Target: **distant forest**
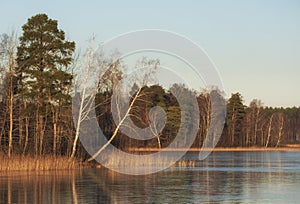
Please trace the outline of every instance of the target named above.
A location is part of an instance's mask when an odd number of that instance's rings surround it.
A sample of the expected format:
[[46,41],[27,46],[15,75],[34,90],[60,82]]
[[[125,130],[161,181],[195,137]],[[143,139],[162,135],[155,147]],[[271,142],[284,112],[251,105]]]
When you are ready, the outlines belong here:
[[[227,101],[227,112],[226,119],[222,135],[217,145],[218,147],[281,147],[287,144],[292,144],[300,142],[300,108],[275,108],[263,106],[261,102],[257,100],[253,100],[249,106],[244,105],[242,97],[239,93],[234,93]],[[143,97],[136,101],[132,119],[138,127],[145,127],[149,126],[149,120],[147,116],[151,107],[156,106],[162,107],[165,111],[168,119],[164,128],[160,135],[161,146],[165,147],[173,141],[179,129],[181,117],[180,107],[175,98],[169,91],[165,91],[161,86],[157,85],[142,88]],[[211,96],[215,90],[197,92],[197,99],[199,107],[200,115],[199,127],[197,135],[192,147],[197,148],[202,147],[204,139],[206,138],[210,124],[211,116]],[[97,108],[97,113],[100,127],[107,136],[112,135],[115,125],[112,118],[110,108],[110,100],[105,100],[109,98],[111,93],[107,92],[97,94],[97,101],[108,101]],[[113,141],[114,145],[123,149],[139,147],[158,148],[158,143],[156,138],[149,140],[141,141],[130,138],[125,135],[119,134],[117,138]],[[174,84],[171,89],[184,92],[191,91],[181,85]],[[185,117],[193,117],[193,107],[190,112],[186,113]],[[189,137],[189,132],[186,131],[185,137]],[[187,131],[190,129],[186,128]]]
[[[168,91],[159,85],[143,86],[139,89],[132,87],[131,97],[132,105],[128,115],[137,127],[143,128],[148,127],[150,123],[149,112],[152,107],[159,106],[165,111],[167,118],[165,126],[161,132],[156,132],[156,138],[145,140],[132,139],[118,130],[111,113],[112,94],[118,80],[122,79],[126,75],[123,70],[122,62],[118,60],[101,59],[101,55],[89,59],[89,50],[79,60],[75,53],[75,42],[67,41],[64,32],[58,28],[58,21],[50,19],[46,14],[38,14],[28,19],[27,23],[22,26],[23,34],[19,37],[14,33],[0,35],[0,154],[10,155],[63,155],[71,157],[87,158],[88,156],[78,139],[78,133],[79,123],[74,122],[72,111],[72,97],[76,88],[82,86],[76,79],[76,68],[79,64],[88,69],[90,60],[94,60],[110,66],[100,79],[97,85],[97,93],[94,98],[96,114],[99,126],[108,139],[112,139],[111,143],[118,148],[125,150],[129,148],[163,148],[167,146],[174,140],[181,125],[185,126],[186,131],[181,133],[183,138],[189,138],[189,125],[195,124],[180,124],[186,122],[182,118],[194,118],[194,107],[187,107],[183,117],[178,102],[172,93],[175,91],[187,101],[189,100],[188,94],[180,94],[186,92],[196,95],[199,111],[199,126],[197,135],[192,147],[200,148],[207,135],[211,120],[211,96],[220,94],[217,89],[191,90],[180,84],[174,84]],[[227,100],[223,102],[227,104],[227,112],[223,132],[217,146],[224,147],[280,147],[289,144],[300,143],[300,107],[282,108],[264,106],[260,100],[253,100],[249,105],[245,105],[241,94],[235,93]],[[141,62],[158,65],[158,60],[145,60]],[[83,96],[83,105],[87,104]]]

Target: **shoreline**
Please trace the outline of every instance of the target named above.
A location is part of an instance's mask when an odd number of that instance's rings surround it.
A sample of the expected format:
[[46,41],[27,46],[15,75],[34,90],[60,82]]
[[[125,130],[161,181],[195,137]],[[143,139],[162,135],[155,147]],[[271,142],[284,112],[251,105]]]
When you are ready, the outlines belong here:
[[[275,147],[217,147],[212,149],[212,150],[208,148],[201,149],[203,148],[191,148],[186,152],[199,152],[203,151],[222,152],[247,152],[272,151],[300,151],[300,145],[295,146]],[[127,150],[130,152],[153,152],[164,151],[168,152],[179,151],[187,151],[184,149],[175,148],[173,149],[168,149],[150,148],[131,148]]]
[[[88,163],[80,161],[75,158],[70,160],[70,157],[60,156],[56,157],[50,156],[40,156],[36,157],[27,155],[28,156],[15,155],[10,158],[9,159],[6,155],[0,154],[0,173],[6,172],[21,171],[33,172],[53,170],[73,170],[87,168],[99,168],[98,166],[92,163]],[[187,152],[248,152],[256,152],[295,151],[300,151],[300,144],[291,144],[280,147],[222,147],[218,147],[211,149],[194,148],[190,148]],[[131,153],[152,153],[161,151],[170,152],[178,152],[182,151],[186,152],[186,149],[173,148],[173,149],[146,148],[131,148],[126,150],[126,152]]]

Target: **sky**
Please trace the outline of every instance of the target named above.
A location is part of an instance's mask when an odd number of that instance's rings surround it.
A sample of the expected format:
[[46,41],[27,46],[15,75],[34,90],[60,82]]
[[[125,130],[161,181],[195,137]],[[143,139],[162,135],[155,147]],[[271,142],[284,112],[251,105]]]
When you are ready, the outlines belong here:
[[265,106],[287,107],[292,106],[300,106],[300,1],[286,0],[247,0],[218,0],[189,0],[185,1],[167,0],[161,1],[157,0],[147,1],[136,0],[120,1],[109,1],[91,0],[87,1],[31,0],[15,0],[5,1],[1,0],[0,25],[0,33],[8,33],[12,30],[16,30],[20,35],[22,25],[26,23],[28,18],[39,13],[46,13],[50,18],[58,20],[59,26],[66,34],[67,39],[75,41],[78,49],[85,48],[89,39],[95,35],[99,42],[104,42],[118,35],[132,31],[147,29],[158,29],[167,30],[184,36],[191,40],[202,48],[213,62],[217,68],[223,83],[228,98],[231,93],[239,92],[243,97],[247,106],[252,99],[260,99]]

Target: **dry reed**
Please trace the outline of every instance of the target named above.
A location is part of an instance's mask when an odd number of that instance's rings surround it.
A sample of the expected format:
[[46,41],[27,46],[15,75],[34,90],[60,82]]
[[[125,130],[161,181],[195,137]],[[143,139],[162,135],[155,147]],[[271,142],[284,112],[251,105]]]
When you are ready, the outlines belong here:
[[174,164],[173,167],[186,168],[194,168],[195,166],[195,160],[180,160]]
[[[190,168],[195,167],[195,161],[193,160],[182,160],[176,161],[170,154],[170,157],[166,156],[148,157],[143,157],[146,156],[142,153],[144,152],[135,152],[136,157],[134,159],[121,155],[117,152],[113,151],[111,151],[106,154],[102,155],[100,159],[102,164],[107,167],[113,167],[122,168],[127,167],[125,168],[132,167],[132,168],[139,167],[155,167],[168,166],[184,168]],[[141,155],[139,158],[138,154],[140,153]]]
[[38,156],[36,157],[32,156],[28,156],[14,155],[11,157],[9,157],[0,153],[0,171],[15,171],[24,170],[31,171],[50,170],[71,169],[75,169],[82,168],[84,165],[80,162],[75,159],[71,159],[71,160],[67,157],[60,156],[56,157],[52,156]]

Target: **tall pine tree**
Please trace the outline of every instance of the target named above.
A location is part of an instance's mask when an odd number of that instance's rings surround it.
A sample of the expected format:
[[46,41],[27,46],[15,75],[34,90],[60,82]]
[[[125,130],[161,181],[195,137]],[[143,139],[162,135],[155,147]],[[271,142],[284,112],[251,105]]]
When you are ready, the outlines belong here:
[[70,42],[65,40],[65,32],[59,29],[57,21],[51,19],[45,14],[38,14],[28,19],[27,23],[22,26],[23,34],[20,38],[20,44],[17,51],[17,59],[18,67],[16,71],[18,76],[19,84],[19,92],[27,97],[24,98],[31,99],[27,102],[35,104],[36,108],[35,117],[35,154],[42,154],[43,148],[43,140],[45,128],[45,120],[46,116],[52,109],[48,107],[60,105],[60,101],[70,98],[66,90],[71,85],[72,75],[65,71],[72,61],[72,57],[75,47],[75,42]]

